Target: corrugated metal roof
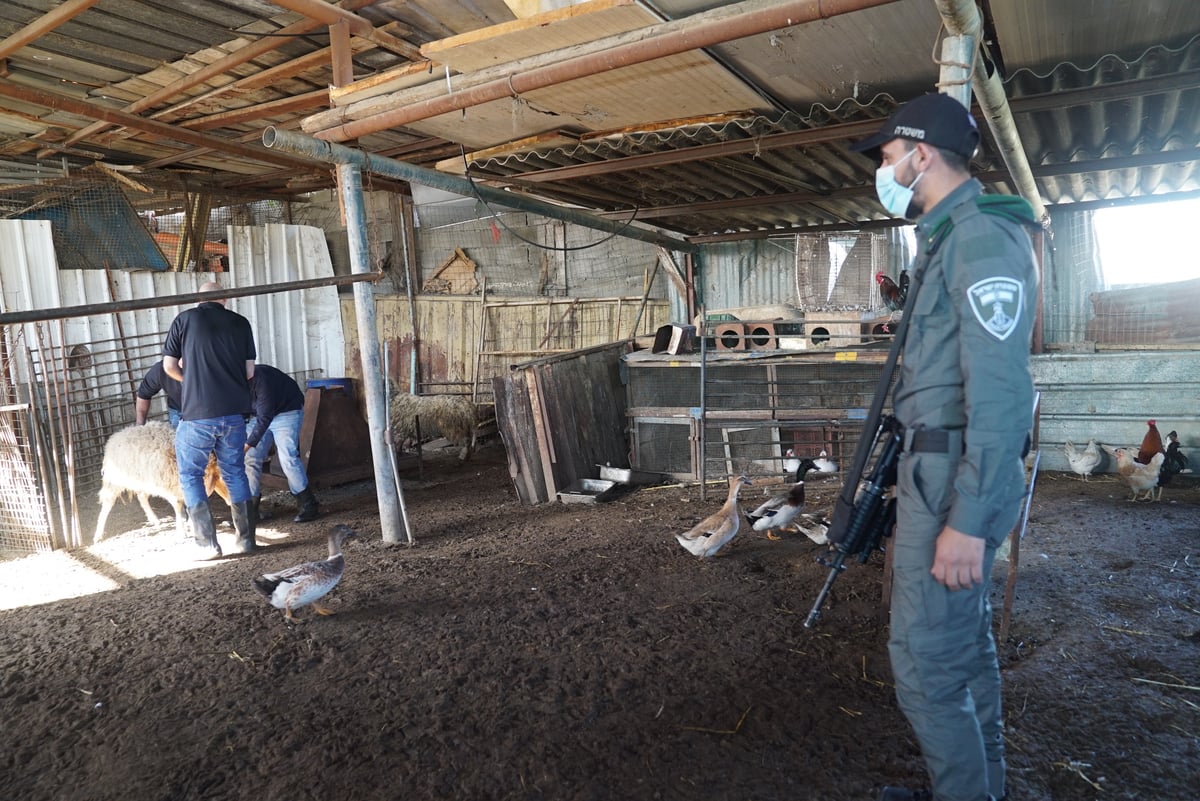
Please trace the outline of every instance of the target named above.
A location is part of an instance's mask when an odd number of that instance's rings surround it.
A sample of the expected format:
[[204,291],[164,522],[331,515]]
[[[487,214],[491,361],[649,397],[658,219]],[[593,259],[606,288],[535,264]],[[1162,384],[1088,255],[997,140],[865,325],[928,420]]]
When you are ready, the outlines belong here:
[[[899,0],[858,11],[822,10],[828,18],[714,44],[695,61],[724,72],[721,86],[744,88],[745,106],[719,110],[730,117],[750,110],[762,118],[696,126],[696,116],[714,111],[685,92],[669,113],[659,91],[611,90],[603,71],[490,103],[509,108],[553,98],[566,105],[524,110],[521,122],[483,127],[460,123],[485,114],[483,105],[439,117],[456,123],[429,128],[432,119],[363,134],[358,146],[426,166],[455,154],[459,143],[493,150],[473,170],[524,191],[625,216],[636,206],[643,221],[700,238],[885,224],[871,191],[871,163],[845,150],[867,123],[935,84],[938,70],[933,54],[944,31],[936,2]],[[0,161],[79,168],[94,158],[129,168],[154,167],[211,174],[212,182],[261,196],[292,195],[330,184],[328,168],[264,161],[227,145],[257,145],[264,125],[295,128],[329,106],[326,90],[333,80],[327,27],[313,22],[302,36],[280,37],[278,31],[305,18],[264,0],[105,0],[8,53],[0,90]],[[1200,33],[1200,3],[1187,0],[988,0],[982,4],[987,52],[1000,71],[1043,200],[1053,204],[1197,190],[1195,173],[1200,137],[1196,34]],[[503,0],[423,2],[344,0],[345,7],[375,29],[352,39],[354,79],[346,94],[391,70],[424,64],[415,48],[425,45],[436,62],[437,43],[468,33],[476,64],[507,74],[532,68],[510,55],[488,28],[503,23],[532,40],[550,17],[517,20]],[[17,34],[59,5],[51,0],[13,0],[0,5],[0,38]],[[713,0],[652,0],[638,4],[666,20],[685,22],[694,14],[742,7]],[[444,81],[444,67],[430,61],[421,98],[461,92],[479,76],[472,66]],[[163,89],[250,46],[258,55],[188,88]],[[512,130],[542,138],[584,137],[579,144],[518,156],[529,145],[508,144]],[[986,183],[1010,192],[1009,179],[989,142],[978,164]],[[588,131],[613,110],[630,112],[612,137],[588,141]],[[133,104],[136,117],[83,134],[101,113]],[[583,19],[633,0],[598,0],[557,16]],[[212,139],[185,143],[135,123],[149,120]],[[812,130],[829,137],[769,147],[772,136]],[[395,90],[376,97],[376,109],[396,110],[409,102]],[[732,154],[719,147],[760,142],[762,149]],[[591,41],[553,53],[561,61],[596,43]],[[661,72],[666,58],[638,63],[637,68]],[[381,36],[392,36],[392,49],[376,45]],[[692,148],[695,158],[665,158]],[[578,167],[570,176],[548,170]]]

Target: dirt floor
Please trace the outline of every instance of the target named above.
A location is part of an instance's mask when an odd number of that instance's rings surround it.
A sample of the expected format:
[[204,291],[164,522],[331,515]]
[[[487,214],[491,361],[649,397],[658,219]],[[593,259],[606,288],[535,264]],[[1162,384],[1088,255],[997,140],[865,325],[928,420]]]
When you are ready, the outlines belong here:
[[[0,798],[27,801],[314,799],[695,799],[869,801],[883,784],[923,785],[925,769],[894,697],[879,611],[882,558],[844,572],[816,629],[801,625],[827,572],[815,560],[823,549],[801,536],[775,542],[747,528],[716,558],[699,561],[673,538],[722,504],[724,489],[671,486],[631,490],[606,503],[519,505],[499,446],[490,446],[462,465],[447,452],[404,481],[415,546],[383,544],[370,483],[323,491],[323,518],[293,525],[286,496],[271,498],[281,517],[262,530],[263,553],[196,567],[169,521],[147,528],[135,502],[116,508],[108,541],[72,554],[45,554],[0,562],[0,718]],[[1042,473],[1023,542],[1011,630],[1001,649],[1007,709],[1011,801],[1193,800],[1200,780],[1200,488],[1182,483],[1168,488],[1162,503],[1133,503],[1114,478]],[[254,575],[323,556],[325,531],[333,523],[351,524],[363,537],[348,544],[345,579],[329,598],[339,614],[289,623],[250,587]],[[828,508],[838,487],[833,479],[810,487],[810,509]],[[993,575],[997,625],[1009,566],[1001,561]],[[747,487],[743,507],[761,496],[761,487]]]

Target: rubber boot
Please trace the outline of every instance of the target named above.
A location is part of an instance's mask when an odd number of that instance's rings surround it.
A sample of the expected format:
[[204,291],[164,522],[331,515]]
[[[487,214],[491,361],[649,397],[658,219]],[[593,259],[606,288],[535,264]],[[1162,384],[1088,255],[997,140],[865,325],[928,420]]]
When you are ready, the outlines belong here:
[[217,540],[215,526],[207,500],[188,509],[188,514],[192,529],[193,537],[197,547],[197,553],[195,558],[199,561],[205,561],[220,558],[222,553]]
[[319,513],[319,502],[310,488],[305,488],[302,492],[294,494],[298,505],[298,513],[293,520],[295,522],[307,522],[316,519]]
[[248,500],[232,504],[231,512],[237,537],[236,549],[232,553],[241,554],[247,554],[255,552],[258,546],[255,539],[256,527],[256,519],[252,507],[253,500]]
[[263,522],[273,519],[274,515],[268,510],[264,510],[261,506],[261,496],[255,496],[251,501],[256,523]]

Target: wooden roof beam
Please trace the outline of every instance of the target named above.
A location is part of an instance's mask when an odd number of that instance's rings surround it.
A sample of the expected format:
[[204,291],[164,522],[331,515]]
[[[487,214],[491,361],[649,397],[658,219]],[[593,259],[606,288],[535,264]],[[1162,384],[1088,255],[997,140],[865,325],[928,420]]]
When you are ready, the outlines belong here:
[[101,0],[67,0],[13,33],[0,42],[0,59],[3,59],[49,32],[71,20],[98,3]]
[[15,84],[9,81],[0,81],[0,96],[112,124],[132,128],[162,139],[205,147],[245,159],[273,165],[308,170],[325,170],[325,166],[307,159],[278,153],[256,145],[243,144],[226,139],[139,117],[129,113],[45,91]]
[[354,35],[367,40],[382,48],[413,61],[425,60],[418,47],[385,31],[376,29],[370,21],[347,10],[320,0],[271,0],[273,4],[305,16],[331,26],[341,22],[346,23],[350,31]]
[[[135,114],[180,94],[191,88],[207,81],[253,59],[278,48],[300,36],[322,26],[321,22],[311,19],[304,19],[280,29],[272,35],[263,37],[163,87],[124,107],[123,111]],[[77,143],[88,137],[112,127],[109,123],[99,121],[78,131],[61,144],[67,146]],[[347,10],[353,10],[373,4],[377,0],[342,0],[341,7]],[[38,152],[39,159],[53,154]]]

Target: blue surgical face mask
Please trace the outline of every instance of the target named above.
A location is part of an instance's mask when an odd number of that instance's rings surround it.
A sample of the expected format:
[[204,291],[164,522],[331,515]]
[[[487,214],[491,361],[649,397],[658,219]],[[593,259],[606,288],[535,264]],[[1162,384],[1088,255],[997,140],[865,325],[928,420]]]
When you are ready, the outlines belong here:
[[895,180],[895,171],[897,167],[917,152],[915,148],[894,164],[883,166],[877,169],[875,182],[877,195],[881,203],[890,214],[897,217],[907,217],[909,207],[915,194],[913,190],[925,173],[920,173],[907,188]]

